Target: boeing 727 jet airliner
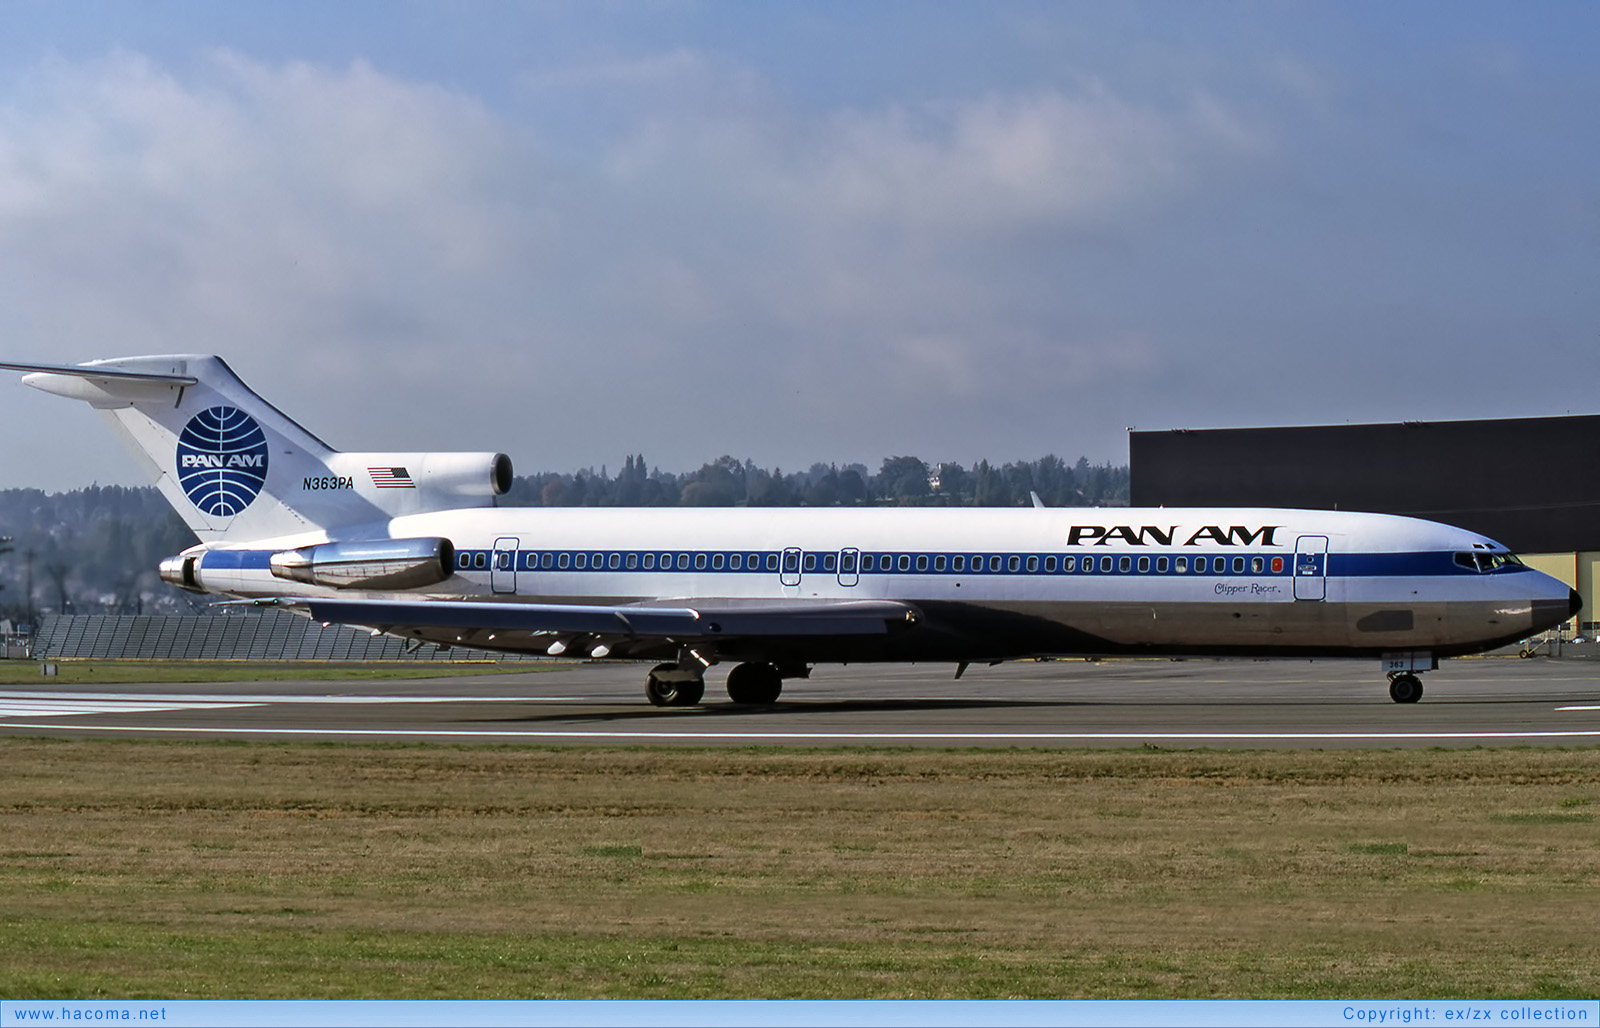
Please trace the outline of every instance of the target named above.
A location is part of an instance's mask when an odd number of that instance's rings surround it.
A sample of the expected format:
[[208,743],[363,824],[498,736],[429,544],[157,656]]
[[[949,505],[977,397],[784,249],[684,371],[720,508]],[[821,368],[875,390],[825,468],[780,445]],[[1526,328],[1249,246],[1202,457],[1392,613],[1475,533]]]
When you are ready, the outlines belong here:
[[496,507],[513,480],[510,460],[499,453],[355,453],[335,451],[257,395],[216,356],[147,356],[75,365],[2,364],[34,388],[90,403],[132,447],[201,542],[160,565],[163,579],[184,589],[286,607],[315,619],[367,627],[422,644],[657,662],[647,679],[647,699],[662,707],[698,704],[708,667],[736,661],[725,687],[735,703],[773,703],[787,678],[805,678],[818,663],[942,661],[957,665],[1061,655],[1229,655],[1375,658],[1381,660],[1395,702],[1416,702],[1422,691],[1419,675],[1444,657],[1481,652],[1560,624],[1579,609],[1578,595],[1483,536],[1431,522],[1387,515],[1272,509],[555,509]]

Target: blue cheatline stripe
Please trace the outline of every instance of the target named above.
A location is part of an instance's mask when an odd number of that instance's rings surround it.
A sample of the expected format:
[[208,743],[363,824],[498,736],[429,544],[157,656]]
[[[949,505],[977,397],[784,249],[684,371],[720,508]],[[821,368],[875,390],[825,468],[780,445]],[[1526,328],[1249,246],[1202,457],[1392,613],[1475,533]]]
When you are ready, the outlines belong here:
[[217,550],[206,552],[203,558],[202,566],[204,570],[268,570],[270,557],[277,551],[237,550]]
[[[510,557],[517,572],[585,573],[638,572],[678,572],[704,574],[902,575],[983,577],[993,575],[1095,576],[1118,575],[1293,577],[1296,561],[1294,552],[1193,553],[1119,551],[1070,553],[966,551],[860,551],[855,568],[840,570],[839,551],[804,552],[798,567],[785,563],[785,554],[773,551],[623,550],[520,550]],[[1482,573],[1456,565],[1453,551],[1424,551],[1403,553],[1338,553],[1305,557],[1316,573],[1339,577],[1407,577],[1476,576]],[[457,571],[488,571],[496,558],[496,550],[458,550]],[[1529,569],[1513,564],[1488,573],[1517,573]]]
[[[840,551],[789,553],[776,551],[628,550],[520,550],[458,549],[456,571],[489,571],[497,558],[508,558],[518,573],[679,573],[753,575],[794,574],[805,576],[821,575],[977,577],[1005,576],[1086,577],[1123,576],[1202,577],[1294,577],[1297,556],[1291,552],[1204,553],[1161,551],[1142,553],[1135,551],[1058,553],[970,551],[861,551],[854,569],[839,570]],[[1307,557],[1312,574],[1339,578],[1477,576],[1485,573],[1458,566],[1453,550],[1395,553],[1337,553]],[[203,570],[268,570],[272,550],[214,550],[204,554]],[[1509,565],[1487,574],[1519,573],[1530,569],[1522,565]]]
[[1454,552],[1425,551],[1408,553],[1330,554],[1328,573],[1335,577],[1426,577],[1454,575],[1478,576],[1478,572],[1458,566],[1454,561]]
[[[867,551],[856,554],[854,566],[841,567],[839,551],[805,552],[791,560],[788,553],[773,551],[543,550],[510,552],[479,549],[457,550],[456,571],[489,571],[498,560],[509,560],[519,573],[645,573],[853,575],[990,576],[1137,575],[1218,575],[1247,574],[1253,577],[1287,577],[1293,573],[1293,554],[1255,553],[1207,556],[1202,571],[1196,555],[1163,553],[1070,554],[1029,552],[959,552]],[[512,569],[503,565],[494,569],[504,571]]]

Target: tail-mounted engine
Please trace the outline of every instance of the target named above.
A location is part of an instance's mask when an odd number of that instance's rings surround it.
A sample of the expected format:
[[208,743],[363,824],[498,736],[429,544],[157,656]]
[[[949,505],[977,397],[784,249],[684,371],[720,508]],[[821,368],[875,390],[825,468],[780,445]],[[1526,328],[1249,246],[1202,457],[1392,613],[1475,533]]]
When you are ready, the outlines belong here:
[[[394,590],[422,588],[443,582],[452,575],[456,552],[451,541],[441,538],[410,538],[325,543],[271,553],[266,562],[272,576],[284,580],[335,589],[371,589]],[[195,592],[222,591],[261,593],[269,580],[260,575],[259,551],[195,550],[161,561],[160,577],[170,584]]]
[[508,492],[513,484],[512,460],[502,453],[335,453],[324,459],[329,475],[324,480],[314,476],[301,485],[307,490],[352,490],[390,516],[472,507],[493,506],[495,498]]
[[268,560],[271,573],[278,578],[337,589],[402,589],[426,587],[443,581],[451,576],[454,562],[454,548],[450,541],[442,538],[417,538],[355,542],[334,542],[277,552]]

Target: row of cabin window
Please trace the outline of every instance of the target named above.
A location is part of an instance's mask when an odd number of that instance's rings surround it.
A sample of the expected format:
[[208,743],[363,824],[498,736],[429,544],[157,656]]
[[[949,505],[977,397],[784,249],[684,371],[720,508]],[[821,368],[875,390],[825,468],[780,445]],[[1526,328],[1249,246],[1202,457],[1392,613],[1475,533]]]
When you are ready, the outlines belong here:
[[[1179,574],[1283,574],[1286,566],[1284,556],[1133,556],[1016,555],[974,554],[859,554],[855,551],[819,553],[788,550],[781,555],[784,573],[832,573],[1006,573],[1087,574],[1100,573]],[[779,572],[779,553],[631,552],[543,551],[522,553],[516,560],[519,570],[738,571]],[[488,551],[461,551],[456,558],[459,570],[488,568]],[[495,553],[498,570],[510,570],[514,557],[508,550]]]

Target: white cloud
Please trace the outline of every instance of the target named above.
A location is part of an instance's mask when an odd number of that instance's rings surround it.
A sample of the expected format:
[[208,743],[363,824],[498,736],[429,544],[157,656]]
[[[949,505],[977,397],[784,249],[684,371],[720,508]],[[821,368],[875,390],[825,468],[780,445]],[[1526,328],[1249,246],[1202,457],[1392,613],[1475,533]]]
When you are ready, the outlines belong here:
[[[897,105],[806,120],[784,110],[749,111],[749,117],[707,119],[689,111],[655,119],[616,143],[608,167],[620,191],[652,195],[672,227],[659,233],[673,248],[694,248],[720,272],[702,291],[695,310],[754,311],[784,339],[805,339],[810,375],[852,365],[871,381],[878,401],[903,378],[905,395],[958,395],[993,386],[1000,370],[1040,351],[1070,350],[1069,358],[1039,368],[1049,378],[1053,364],[1098,378],[1120,374],[1121,361],[1091,358],[1099,339],[1044,339],[1039,325],[1011,328],[1019,275],[1042,246],[1114,233],[1122,221],[1142,221],[1204,185],[1209,177],[1255,152],[1258,141],[1217,101],[1203,97],[1176,114],[1138,107],[1095,85],[1074,96],[1051,91],[989,96],[913,109]],[[922,365],[944,369],[940,376],[897,376],[896,369]],[[675,256],[647,246],[641,260],[674,260]]]
[[[221,51],[183,75],[129,52],[86,64],[53,63],[30,78],[27,93],[0,99],[0,269],[13,299],[0,314],[3,351],[15,359],[78,360],[136,352],[219,351],[313,429],[348,447],[514,447],[519,431],[541,439],[523,467],[605,461],[648,444],[657,463],[693,462],[741,446],[762,460],[866,459],[883,449],[877,427],[926,417],[927,406],[1001,388],[1042,395],[1146,373],[1161,362],[1156,346],[1089,316],[1027,316],[1069,301],[1073,283],[1030,282],[1028,260],[1060,240],[1105,235],[1183,199],[1250,152],[1256,139],[1222,103],[1204,98],[1176,112],[1138,105],[1099,85],[810,115],[783,107],[749,70],[722,68],[691,53],[528,79],[545,106],[609,91],[614,112],[641,111],[615,121],[598,152],[565,149],[542,131],[457,92],[395,77],[358,61],[342,68],[267,63]],[[782,427],[811,423],[814,439]]]
[[7,161],[0,197],[25,197],[23,203],[0,202],[7,237],[3,260],[36,283],[40,298],[67,311],[92,296],[103,321],[78,324],[87,344],[112,324],[141,341],[178,331],[192,344],[206,340],[276,343],[325,319],[324,331],[393,286],[489,270],[504,260],[507,247],[493,220],[493,197],[481,193],[499,169],[491,122],[475,105],[432,88],[402,85],[358,64],[336,73],[298,65],[271,69],[229,54],[218,55],[195,83],[184,83],[136,55],[120,54],[94,66],[53,68],[40,106],[6,111],[3,146],[29,155],[26,162]]
[[1173,190],[1185,178],[1185,128],[1153,112],[1135,109],[1105,94],[1072,97],[1055,93],[988,97],[917,116],[900,109],[840,119],[831,134],[817,197],[842,218],[885,219],[909,229],[967,234],[1010,233],[1042,223],[1063,227],[1109,220],[1125,205]]

